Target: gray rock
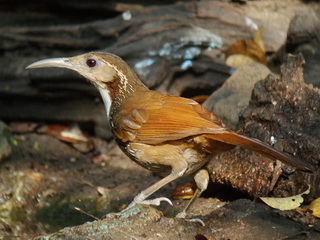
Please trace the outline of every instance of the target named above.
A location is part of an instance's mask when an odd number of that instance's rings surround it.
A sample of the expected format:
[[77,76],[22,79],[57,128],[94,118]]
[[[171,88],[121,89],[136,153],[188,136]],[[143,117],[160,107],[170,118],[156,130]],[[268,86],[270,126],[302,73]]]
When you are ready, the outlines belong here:
[[251,63],[240,67],[233,73],[231,77],[227,79],[220,89],[214,92],[207,100],[203,105],[212,111],[226,123],[229,127],[235,127],[238,121],[238,117],[241,111],[243,111],[248,105],[254,85],[256,82],[265,78],[270,74],[270,70],[265,66],[261,64],[257,63]]
[[1,162],[5,159],[11,155],[12,151],[12,149],[10,143],[9,144],[10,140],[11,134],[9,129],[4,123],[0,121],[0,162]]
[[304,78],[306,83],[314,86],[318,88],[320,87],[320,77],[319,73],[320,69],[319,65],[320,63],[320,49],[319,51],[320,43],[320,19],[317,13],[311,7],[305,7],[300,9],[291,21],[289,26],[287,39],[286,46],[287,51],[295,54],[302,53],[304,57],[306,63],[304,69]]

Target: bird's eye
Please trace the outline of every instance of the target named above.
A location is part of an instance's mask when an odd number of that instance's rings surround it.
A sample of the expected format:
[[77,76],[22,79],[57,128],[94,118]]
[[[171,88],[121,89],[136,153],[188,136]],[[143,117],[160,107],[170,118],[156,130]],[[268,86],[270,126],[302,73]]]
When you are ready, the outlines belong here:
[[87,66],[91,67],[91,68],[96,66],[96,60],[92,59],[88,59],[86,62]]

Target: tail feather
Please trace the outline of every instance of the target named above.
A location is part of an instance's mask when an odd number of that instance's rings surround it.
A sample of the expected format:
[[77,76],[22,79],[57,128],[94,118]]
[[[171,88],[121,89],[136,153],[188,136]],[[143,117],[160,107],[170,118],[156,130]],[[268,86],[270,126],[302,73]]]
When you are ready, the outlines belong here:
[[298,169],[309,172],[315,172],[314,168],[311,164],[304,162],[293,156],[287,153],[277,150],[271,146],[257,139],[251,138],[238,134],[234,132],[229,131],[222,134],[208,135],[209,138],[212,139],[224,142],[228,144],[236,145],[253,151],[261,154],[273,160],[279,160],[286,164],[290,165]]

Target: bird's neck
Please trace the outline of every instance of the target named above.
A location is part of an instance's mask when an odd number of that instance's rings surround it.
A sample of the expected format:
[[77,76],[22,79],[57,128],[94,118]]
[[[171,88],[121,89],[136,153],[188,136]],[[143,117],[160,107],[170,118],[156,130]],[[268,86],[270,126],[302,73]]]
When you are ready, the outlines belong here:
[[134,94],[139,94],[138,92],[142,90],[148,89],[139,79],[134,72],[130,69],[126,69],[126,71],[118,71],[118,73],[114,80],[105,84],[103,87],[99,87],[99,90],[104,102],[107,114],[108,120],[117,112],[121,109],[123,101],[130,96]]

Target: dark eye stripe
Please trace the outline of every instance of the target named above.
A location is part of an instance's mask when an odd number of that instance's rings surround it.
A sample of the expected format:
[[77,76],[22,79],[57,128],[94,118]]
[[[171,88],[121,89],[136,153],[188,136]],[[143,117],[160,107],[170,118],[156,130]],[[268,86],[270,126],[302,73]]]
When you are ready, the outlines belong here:
[[96,65],[96,60],[92,59],[88,59],[86,62],[86,64],[90,67],[95,67]]

